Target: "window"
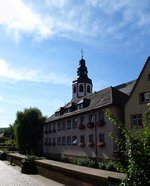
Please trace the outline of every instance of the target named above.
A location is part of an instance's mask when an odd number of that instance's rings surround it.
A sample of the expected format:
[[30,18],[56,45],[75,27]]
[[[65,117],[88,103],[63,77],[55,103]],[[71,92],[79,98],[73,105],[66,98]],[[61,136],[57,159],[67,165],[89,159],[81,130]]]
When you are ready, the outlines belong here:
[[67,136],[67,145],[71,145],[71,136]]
[[83,85],[81,83],[79,87],[79,92],[83,92]]
[[77,145],[77,136],[73,136],[72,139],[72,145]]
[[66,137],[62,137],[62,145],[65,145],[66,143]]
[[67,120],[67,129],[71,129],[71,120]]
[[104,133],[100,133],[99,136],[99,142],[104,142],[105,141],[104,137]]
[[89,141],[90,143],[94,143],[94,136],[95,135],[91,134],[89,136]]
[[51,138],[49,138],[49,147],[51,144]]
[[47,146],[47,141],[48,141],[46,137],[45,139],[45,146]]
[[58,117],[56,116],[60,116],[60,112],[55,112],[55,116]]
[[46,135],[47,133],[47,125],[44,125],[44,131]]
[[73,93],[76,93],[76,86],[74,86],[73,89]]
[[53,132],[56,132],[55,126],[55,122],[53,125]]
[[141,93],[139,96],[139,99],[140,103],[147,103],[149,100],[149,92],[143,92],[145,93]]
[[60,131],[61,129],[61,122],[58,122],[57,125],[57,131]]
[[84,143],[84,136],[82,134],[80,137],[80,143]]
[[65,130],[66,128],[66,121],[62,121],[62,130]]
[[55,140],[55,138],[53,138],[53,145],[56,145]]
[[83,124],[84,122],[84,116],[81,116],[80,119],[80,124]]
[[51,133],[51,123],[48,127],[48,132]]
[[136,115],[132,115],[131,118],[131,124],[132,128],[138,128],[143,126],[142,123],[142,114],[138,114]]
[[87,88],[87,92],[90,93],[90,85],[88,85]]
[[83,103],[77,105],[77,110],[79,110],[83,108]]
[[74,118],[72,121],[72,127],[73,129],[77,128],[77,118]]
[[150,74],[148,74],[148,79],[150,82]]
[[57,145],[61,145],[61,137],[57,137]]
[[95,115],[91,114],[89,116],[89,122],[94,122],[94,116]]
[[101,110],[98,114],[98,121],[104,121],[104,112],[102,111]]

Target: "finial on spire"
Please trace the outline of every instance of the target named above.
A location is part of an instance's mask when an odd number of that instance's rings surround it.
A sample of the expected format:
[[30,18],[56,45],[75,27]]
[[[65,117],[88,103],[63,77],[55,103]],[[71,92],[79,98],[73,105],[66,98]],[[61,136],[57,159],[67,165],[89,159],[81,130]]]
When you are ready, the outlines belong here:
[[83,54],[84,52],[82,48],[81,51],[81,56],[83,60]]

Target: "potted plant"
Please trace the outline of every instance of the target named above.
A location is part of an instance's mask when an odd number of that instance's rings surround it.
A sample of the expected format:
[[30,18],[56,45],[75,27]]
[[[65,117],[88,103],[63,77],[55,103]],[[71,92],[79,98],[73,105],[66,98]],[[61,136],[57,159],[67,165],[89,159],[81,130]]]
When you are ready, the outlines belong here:
[[94,143],[93,142],[89,142],[88,145],[89,147],[93,147],[94,145]]
[[81,130],[85,128],[85,125],[83,124],[79,124],[79,127],[77,127]]
[[85,143],[82,142],[80,143],[79,144],[80,147],[85,147]]
[[30,156],[28,156],[28,157],[22,160],[21,163],[21,172],[27,174],[37,174],[37,170],[34,160],[34,158]]
[[87,125],[88,128],[94,128],[94,123],[93,122],[89,122]]
[[105,121],[103,120],[101,120],[96,123],[98,127],[101,127],[105,125]]
[[105,146],[105,142],[98,142],[97,145],[99,147],[104,147]]

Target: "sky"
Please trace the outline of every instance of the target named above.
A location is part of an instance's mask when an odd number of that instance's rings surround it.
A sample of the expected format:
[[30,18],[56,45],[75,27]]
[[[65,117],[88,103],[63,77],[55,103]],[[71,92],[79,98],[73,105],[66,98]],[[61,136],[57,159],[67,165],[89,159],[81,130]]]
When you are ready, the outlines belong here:
[[110,86],[115,86],[132,80],[137,79],[150,53],[150,0],[144,0],[79,0],[0,0],[0,127],[7,127],[15,121],[17,111],[22,111],[26,108],[35,107],[39,108],[44,116],[49,116],[55,112],[58,108],[71,100],[72,96],[72,81],[77,77],[77,70],[81,56],[81,49],[84,51],[83,56],[86,61],[86,65],[88,69],[88,76],[92,79],[93,85],[93,91],[97,91]]

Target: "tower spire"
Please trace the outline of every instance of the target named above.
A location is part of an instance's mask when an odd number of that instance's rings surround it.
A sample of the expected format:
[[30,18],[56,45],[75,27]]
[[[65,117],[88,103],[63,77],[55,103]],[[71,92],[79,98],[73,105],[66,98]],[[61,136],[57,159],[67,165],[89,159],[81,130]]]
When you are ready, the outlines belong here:
[[83,60],[83,54],[84,52],[82,48],[81,49],[81,57]]
[[79,67],[77,69],[77,79],[73,81],[72,86],[72,92],[73,98],[72,96],[73,100],[74,100],[81,97],[86,96],[91,93],[92,93],[92,81],[88,76],[88,71],[86,66],[86,62],[83,58],[83,51],[81,48],[81,58],[79,62]]

